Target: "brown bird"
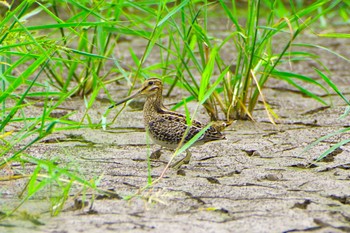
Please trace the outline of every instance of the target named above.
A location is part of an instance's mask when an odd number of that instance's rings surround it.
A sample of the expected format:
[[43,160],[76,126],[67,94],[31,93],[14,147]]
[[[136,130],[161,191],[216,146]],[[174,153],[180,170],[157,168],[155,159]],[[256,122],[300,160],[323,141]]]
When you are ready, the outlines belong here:
[[[176,149],[182,141],[183,145],[187,142],[203,129],[207,126],[198,121],[193,120],[191,125],[188,126],[185,115],[169,110],[163,105],[163,98],[162,94],[163,88],[162,80],[155,78],[150,78],[145,81],[140,89],[133,94],[109,107],[112,108],[138,96],[145,96],[146,99],[143,110],[145,128],[153,142],[169,149]],[[220,132],[222,125],[219,127],[211,126],[197,139],[193,145],[201,145],[207,142],[225,139],[224,135]],[[191,157],[189,150],[186,150],[186,157],[180,160],[173,165],[173,167],[178,168],[183,164],[188,163]],[[187,132],[187,135],[183,135]]]

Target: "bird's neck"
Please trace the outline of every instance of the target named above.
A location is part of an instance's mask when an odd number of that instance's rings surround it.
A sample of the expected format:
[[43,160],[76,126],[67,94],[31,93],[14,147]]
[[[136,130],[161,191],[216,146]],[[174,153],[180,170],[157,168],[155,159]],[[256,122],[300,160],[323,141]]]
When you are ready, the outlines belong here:
[[144,107],[144,114],[150,115],[159,113],[163,111],[164,111],[165,107],[164,108],[163,101],[162,93],[161,91],[155,94],[156,95],[148,96],[146,99]]

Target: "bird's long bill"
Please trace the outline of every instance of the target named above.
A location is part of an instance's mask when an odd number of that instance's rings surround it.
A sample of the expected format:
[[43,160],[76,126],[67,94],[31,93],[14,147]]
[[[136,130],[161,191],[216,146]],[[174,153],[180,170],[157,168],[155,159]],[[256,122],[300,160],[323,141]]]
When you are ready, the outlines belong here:
[[123,103],[128,101],[129,100],[134,98],[141,94],[141,93],[143,89],[143,88],[139,89],[138,91],[131,95],[121,100],[110,106],[109,105],[109,109],[110,109]]

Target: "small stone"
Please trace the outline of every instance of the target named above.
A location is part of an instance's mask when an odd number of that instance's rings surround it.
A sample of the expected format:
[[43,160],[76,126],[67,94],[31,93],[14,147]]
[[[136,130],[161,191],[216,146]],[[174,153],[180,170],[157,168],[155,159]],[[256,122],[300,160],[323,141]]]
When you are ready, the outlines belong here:
[[185,170],[181,169],[180,169],[178,170],[177,171],[177,175],[186,176],[186,174]]
[[308,199],[304,200],[303,202],[299,202],[295,203],[293,207],[292,208],[307,209],[307,207],[310,203],[311,205],[311,201]]
[[217,178],[210,177],[205,178],[211,183],[216,184],[220,184],[219,180],[215,179]]
[[261,157],[261,153],[260,152],[256,150],[256,151],[253,152],[252,156],[257,157]]

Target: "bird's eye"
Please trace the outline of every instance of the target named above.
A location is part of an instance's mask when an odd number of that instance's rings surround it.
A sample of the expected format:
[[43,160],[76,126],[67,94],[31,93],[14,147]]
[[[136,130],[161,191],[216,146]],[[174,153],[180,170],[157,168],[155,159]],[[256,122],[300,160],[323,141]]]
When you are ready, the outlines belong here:
[[149,85],[153,85],[154,83],[155,82],[151,81],[150,80]]

